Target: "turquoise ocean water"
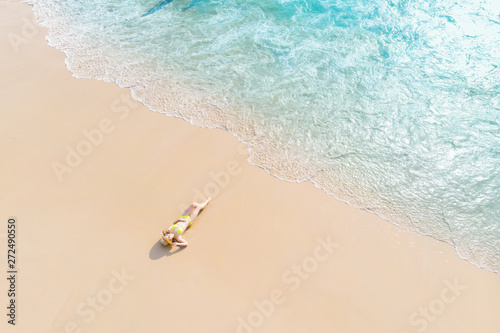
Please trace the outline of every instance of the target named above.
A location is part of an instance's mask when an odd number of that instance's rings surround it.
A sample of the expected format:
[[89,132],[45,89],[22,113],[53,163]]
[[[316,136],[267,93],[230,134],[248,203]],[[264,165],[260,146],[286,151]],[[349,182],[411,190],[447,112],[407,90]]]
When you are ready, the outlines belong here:
[[249,146],[252,162],[283,180],[299,182],[308,180],[332,195],[353,205],[378,214],[394,223],[453,244],[459,255],[476,265],[498,273],[500,268],[500,3],[496,0],[343,0],[172,0],[31,0],[38,20],[50,29],[49,43],[66,52],[68,68],[78,77],[111,81],[131,89],[134,97],[156,111],[183,118],[200,126],[226,129]]

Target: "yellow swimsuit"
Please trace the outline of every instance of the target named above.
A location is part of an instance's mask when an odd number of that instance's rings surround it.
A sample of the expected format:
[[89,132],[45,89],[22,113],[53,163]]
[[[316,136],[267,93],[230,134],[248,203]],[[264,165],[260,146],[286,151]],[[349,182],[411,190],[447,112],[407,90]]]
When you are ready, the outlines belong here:
[[[184,232],[184,230],[175,224],[169,229],[175,234],[180,235]],[[186,216],[180,216],[179,219],[182,218],[187,219],[190,224],[191,227],[193,224],[189,215],[184,215]]]

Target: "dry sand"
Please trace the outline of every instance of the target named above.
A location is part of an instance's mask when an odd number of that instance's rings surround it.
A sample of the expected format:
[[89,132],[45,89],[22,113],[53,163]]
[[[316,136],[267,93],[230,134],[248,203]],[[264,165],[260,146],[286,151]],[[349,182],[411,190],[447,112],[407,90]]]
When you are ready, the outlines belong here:
[[[498,333],[500,329],[500,277],[460,259],[450,245],[400,228],[366,212],[337,201],[309,183],[296,184],[279,181],[257,167],[248,165],[246,148],[225,131],[196,128],[182,120],[154,113],[130,98],[130,92],[111,83],[73,78],[64,65],[64,54],[48,46],[44,38],[48,31],[34,23],[31,7],[11,1],[0,3],[0,93],[1,127],[0,202],[1,220],[0,231],[2,276],[7,276],[7,218],[16,217],[16,326],[8,324],[9,282],[3,277],[0,284],[0,300],[3,312],[0,328],[2,332],[151,332],[174,330],[178,332],[359,332]],[[190,245],[184,250],[165,248],[159,242],[159,236],[192,200],[203,200],[210,193],[214,199],[184,236]]]

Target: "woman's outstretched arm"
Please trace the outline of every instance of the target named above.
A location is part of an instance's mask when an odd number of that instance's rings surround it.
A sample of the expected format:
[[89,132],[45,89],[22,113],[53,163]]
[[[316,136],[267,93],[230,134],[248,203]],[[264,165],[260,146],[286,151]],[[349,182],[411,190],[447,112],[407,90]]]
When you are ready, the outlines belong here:
[[178,235],[175,239],[175,245],[182,247],[186,247],[188,246],[188,242],[187,241],[183,239],[181,235]]

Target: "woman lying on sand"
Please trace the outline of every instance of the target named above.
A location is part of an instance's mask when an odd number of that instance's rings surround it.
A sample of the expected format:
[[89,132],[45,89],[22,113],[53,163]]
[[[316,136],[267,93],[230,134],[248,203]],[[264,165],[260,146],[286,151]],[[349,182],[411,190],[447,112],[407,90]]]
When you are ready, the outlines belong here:
[[198,215],[200,211],[204,209],[211,199],[212,198],[208,198],[204,203],[192,203],[183,213],[173,224],[170,228],[162,231],[162,237],[161,241],[163,245],[175,245],[185,247],[188,245],[188,242],[183,239],[181,235],[182,235],[184,231],[192,225],[194,220]]

